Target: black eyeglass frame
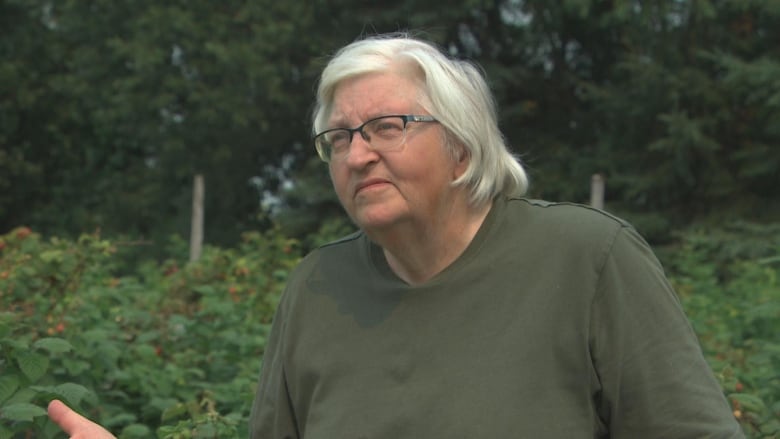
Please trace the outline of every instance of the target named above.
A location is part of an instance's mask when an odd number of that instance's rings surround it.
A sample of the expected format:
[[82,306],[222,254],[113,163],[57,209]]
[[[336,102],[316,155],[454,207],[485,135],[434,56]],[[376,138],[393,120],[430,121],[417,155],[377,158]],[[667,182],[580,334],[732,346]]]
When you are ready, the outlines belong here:
[[403,121],[404,139],[408,122],[439,122],[434,116],[429,115],[389,114],[375,117],[366,121],[357,127],[353,128],[340,127],[328,129],[317,134],[313,138],[318,155],[324,162],[328,163],[332,160],[327,156],[326,152],[320,143],[323,136],[330,132],[339,131],[346,131],[350,134],[348,140],[351,145],[355,133],[359,133],[363,139],[370,143],[370,140],[367,135],[363,130],[368,124],[378,120],[391,117],[395,118],[399,118]]

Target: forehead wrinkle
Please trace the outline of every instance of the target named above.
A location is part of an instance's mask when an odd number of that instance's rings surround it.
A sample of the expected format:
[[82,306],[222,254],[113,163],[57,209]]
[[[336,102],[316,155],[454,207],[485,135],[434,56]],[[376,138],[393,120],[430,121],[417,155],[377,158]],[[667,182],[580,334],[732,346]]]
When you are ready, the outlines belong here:
[[[328,120],[328,127],[337,127],[358,126],[365,121],[381,116],[395,114],[403,114],[417,110],[420,106],[418,102],[421,92],[414,78],[409,78],[397,72],[382,72],[382,73],[363,75],[346,79],[334,89],[331,111]],[[372,77],[385,79],[379,88],[379,93],[365,91],[367,87],[376,86],[376,83],[365,83],[360,81],[371,81]]]

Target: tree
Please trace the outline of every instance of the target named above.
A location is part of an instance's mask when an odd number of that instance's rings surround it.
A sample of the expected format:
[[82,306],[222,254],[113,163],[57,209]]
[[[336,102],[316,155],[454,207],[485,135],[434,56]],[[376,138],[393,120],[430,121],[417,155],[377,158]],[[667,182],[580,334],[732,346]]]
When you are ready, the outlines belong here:
[[776,126],[777,48],[771,42],[777,39],[778,5],[774,2],[686,0],[660,2],[571,0],[560,3],[529,0],[496,2],[482,9],[459,31],[460,51],[475,57],[485,68],[498,96],[504,132],[526,162],[532,176],[532,196],[585,202],[591,173],[607,174],[607,208],[630,218],[653,239],[667,239],[671,228],[696,220],[734,216],[756,217],[757,205],[776,216],[778,204],[772,188],[777,187],[776,170],[780,148],[770,147],[777,143]]
[[306,5],[274,2],[167,2],[60,2],[34,1],[3,4],[12,34],[4,48],[4,71],[10,85],[0,101],[7,125],[4,130],[2,164],[15,171],[13,189],[1,207],[3,229],[25,221],[50,233],[75,233],[100,227],[107,232],[159,238],[175,232],[186,233],[191,179],[197,171],[207,175],[207,236],[214,242],[237,240],[240,231],[257,225],[259,190],[251,185],[254,177],[265,177],[272,188],[274,171],[283,156],[294,152],[307,126],[301,110],[308,105],[312,80],[307,70],[316,50],[313,38],[301,37],[300,31],[314,19]]
[[[0,230],[26,224],[45,233],[74,235],[99,228],[105,233],[163,241],[171,234],[187,235],[192,176],[202,172],[206,179],[206,241],[218,244],[235,243],[241,232],[282,220],[296,237],[310,233],[333,217],[345,221],[329,188],[325,166],[315,161],[308,123],[317,75],[332,52],[363,34],[413,30],[454,54],[482,65],[498,100],[503,132],[532,174],[532,197],[585,202],[591,173],[600,172],[607,176],[607,209],[629,217],[642,231],[662,239],[672,226],[722,213],[718,207],[728,202],[730,215],[751,215],[757,205],[770,214],[777,213],[778,111],[778,3],[758,0],[680,0],[657,2],[630,0],[477,0],[377,3],[342,0],[323,2],[224,1],[96,1],[4,0],[0,5],[0,23],[5,31],[0,44]],[[261,207],[267,194],[276,201],[277,216],[269,216]]]

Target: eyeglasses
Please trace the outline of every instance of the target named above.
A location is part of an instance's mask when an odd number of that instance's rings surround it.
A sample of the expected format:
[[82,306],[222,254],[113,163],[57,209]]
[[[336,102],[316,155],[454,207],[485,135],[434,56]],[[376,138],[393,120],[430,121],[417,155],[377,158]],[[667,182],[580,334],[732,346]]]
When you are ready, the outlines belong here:
[[360,133],[361,137],[368,143],[374,151],[390,151],[402,145],[405,139],[407,123],[412,122],[438,122],[432,115],[387,115],[371,119],[356,128],[336,128],[325,130],[314,137],[315,146],[320,158],[326,163],[343,158],[347,156],[355,133]]

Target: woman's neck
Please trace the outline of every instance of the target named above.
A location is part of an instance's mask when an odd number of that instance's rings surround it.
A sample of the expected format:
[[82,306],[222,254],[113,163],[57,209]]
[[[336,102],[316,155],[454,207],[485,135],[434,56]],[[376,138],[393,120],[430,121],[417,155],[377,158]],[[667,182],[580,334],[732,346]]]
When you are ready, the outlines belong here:
[[392,233],[385,233],[377,242],[383,249],[385,257],[391,270],[404,281],[411,285],[421,284],[431,279],[449,266],[463,253],[479,230],[492,206],[491,202],[476,208],[467,203],[462,209],[457,209],[437,223],[429,224],[425,227],[400,227]]

